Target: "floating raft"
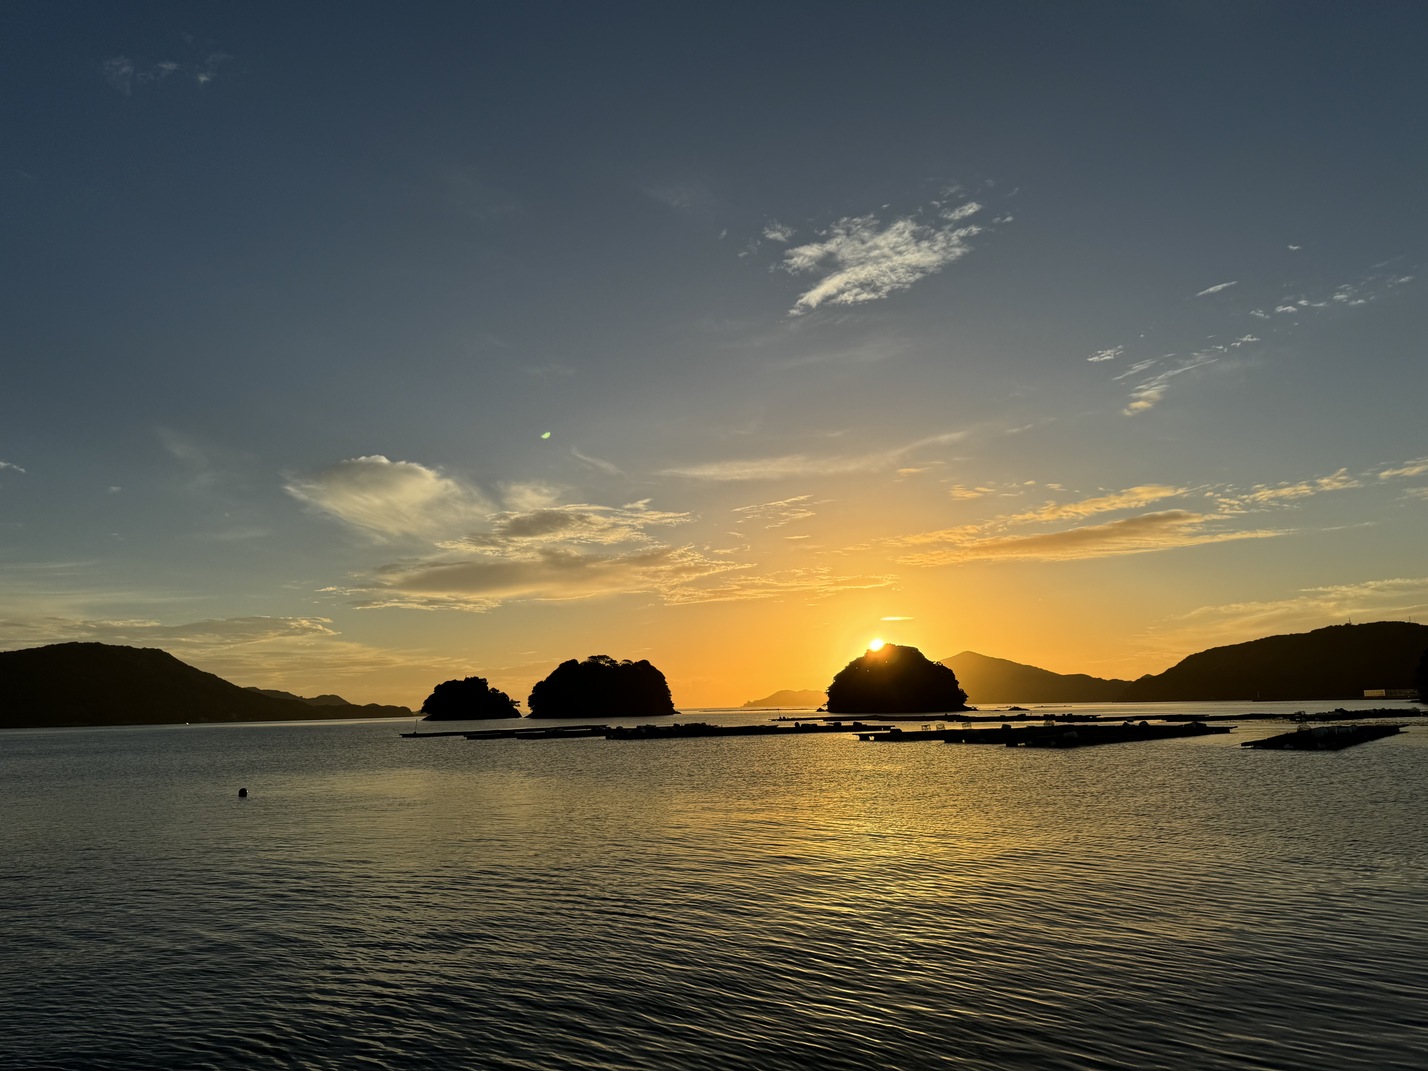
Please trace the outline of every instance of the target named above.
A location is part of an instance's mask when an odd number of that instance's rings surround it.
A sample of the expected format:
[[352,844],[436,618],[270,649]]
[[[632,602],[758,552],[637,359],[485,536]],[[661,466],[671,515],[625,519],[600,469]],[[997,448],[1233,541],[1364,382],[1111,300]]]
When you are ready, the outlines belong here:
[[1154,724],[1143,721],[1138,723],[1062,725],[1012,727],[1009,723],[995,729],[979,728],[960,728],[907,731],[893,729],[885,733],[860,734],[859,740],[878,742],[908,742],[938,740],[949,743],[988,744],[1016,747],[1070,748],[1106,744],[1178,738],[1229,733],[1234,726],[1211,725],[1201,722]]
[[1334,725],[1305,728],[1257,740],[1243,742],[1240,746],[1258,749],[1314,751],[1325,750],[1339,750],[1369,741],[1399,733],[1402,726],[1378,724],[1374,725]]
[[523,727],[483,730],[458,730],[425,732],[417,731],[401,733],[400,737],[409,738],[463,737],[469,740],[500,739],[544,739],[603,735],[610,728],[607,724],[594,725]]
[[790,727],[760,724],[748,725],[716,725],[705,723],[646,724],[632,727],[619,726],[604,732],[606,740],[630,740],[675,739],[738,736],[796,736],[843,732],[865,733],[891,730],[888,725],[871,725],[860,722],[822,724],[811,722],[799,722]]

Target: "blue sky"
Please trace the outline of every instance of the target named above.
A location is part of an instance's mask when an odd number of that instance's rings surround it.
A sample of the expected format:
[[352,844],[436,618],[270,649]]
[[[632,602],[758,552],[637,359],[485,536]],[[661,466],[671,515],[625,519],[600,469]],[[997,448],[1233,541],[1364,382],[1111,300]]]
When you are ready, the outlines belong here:
[[820,687],[875,634],[943,657],[967,648],[1061,670],[1136,677],[1202,647],[1342,621],[1413,617],[1428,608],[1424,283],[1428,9],[1407,3],[497,5],[19,4],[3,17],[3,392],[0,396],[0,644],[12,648],[79,638],[161,647],[240,682],[417,704],[437,680],[476,672],[520,697],[559,660],[599,652],[654,660],[684,705],[736,702],[783,687]]

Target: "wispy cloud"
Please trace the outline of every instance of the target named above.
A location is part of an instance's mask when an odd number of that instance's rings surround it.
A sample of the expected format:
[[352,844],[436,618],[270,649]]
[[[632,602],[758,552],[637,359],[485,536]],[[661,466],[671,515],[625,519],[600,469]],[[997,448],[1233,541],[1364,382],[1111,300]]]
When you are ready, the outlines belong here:
[[1205,638],[1224,644],[1227,636],[1250,638],[1316,628],[1351,621],[1422,619],[1428,612],[1428,577],[1375,579],[1354,583],[1305,588],[1291,597],[1279,600],[1243,602],[1201,607],[1169,622],[1165,636],[1179,636],[1188,649],[1206,645]]
[[1380,479],[1403,478],[1411,478],[1428,474],[1428,457],[1409,461],[1398,467],[1381,470],[1377,475]]
[[1122,355],[1125,351],[1125,347],[1122,345],[1112,347],[1097,351],[1086,358],[1088,362],[1096,363],[1114,360]]
[[996,487],[983,485],[973,487],[957,484],[948,490],[948,496],[955,500],[972,500],[992,495],[1009,493],[1003,491],[999,491]]
[[691,518],[690,514],[651,510],[645,502],[619,507],[580,504],[542,507],[524,512],[508,511],[494,514],[488,521],[489,530],[440,543],[442,547],[453,550],[529,548],[544,544],[586,544],[611,545],[648,540],[648,529],[687,523]]
[[578,461],[607,475],[616,476],[625,476],[624,471],[612,462],[586,454],[577,449],[572,448],[570,452]]
[[336,635],[329,619],[318,617],[283,617],[251,616],[167,624],[153,619],[82,619],[55,617],[0,621],[0,644],[8,646],[16,642],[26,645],[60,642],[82,641],[144,646],[209,648],[263,642],[279,639],[326,637]]
[[731,579],[712,584],[682,586],[668,593],[667,601],[674,604],[741,601],[800,596],[809,599],[820,599],[846,591],[875,589],[893,585],[898,578],[888,575],[839,575],[820,567],[778,571],[756,575],[731,575]]
[[167,60],[155,62],[138,62],[125,55],[117,55],[102,61],[101,70],[106,82],[116,91],[127,97],[137,89],[163,82],[175,75],[186,78],[199,87],[206,86],[215,79],[221,66],[232,57],[224,53],[213,51],[186,62]]
[[343,460],[310,477],[290,477],[284,490],[304,504],[378,537],[452,534],[485,519],[495,510],[486,498],[476,490],[417,462],[393,461],[379,454]]
[[763,237],[768,240],[786,244],[792,240],[795,233],[792,228],[772,220],[762,231]]
[[848,306],[879,300],[904,289],[967,255],[972,248],[968,241],[983,228],[964,222],[983,207],[974,201],[950,209],[893,219],[886,224],[873,214],[840,219],[822,231],[818,240],[787,249],[780,266],[791,274],[820,274],[818,282],[798,297],[789,314],[802,315],[825,304]]
[[584,551],[568,547],[538,546],[529,551],[482,554],[384,566],[371,575],[361,587],[350,591],[358,608],[399,607],[426,609],[446,608],[485,611],[511,600],[568,600],[620,594],[644,593],[665,594],[706,577],[742,567],[728,561],[707,557],[691,547],[652,546],[628,551]]
[[0,471],[9,470],[23,474],[25,474],[27,470],[19,465],[2,460],[0,460]]
[[1285,295],[1275,305],[1274,311],[1280,315],[1306,313],[1316,310],[1358,308],[1387,298],[1415,281],[1415,275],[1395,272],[1376,272],[1354,281],[1338,285],[1332,291],[1313,293],[1302,292]]
[[1181,510],[1168,510],[1101,524],[1036,535],[1008,536],[974,539],[941,549],[911,555],[898,559],[903,565],[934,566],[973,561],[1003,561],[1010,560],[1063,561],[1153,552],[1215,543],[1280,536],[1288,533],[1274,530],[1234,531],[1214,527],[1220,517]]
[[759,523],[766,529],[782,527],[799,520],[807,519],[816,515],[808,506],[812,500],[812,495],[802,495],[774,502],[761,503],[734,508],[733,512],[739,515],[740,521],[747,520]]
[[[520,201],[515,195],[491,182],[481,170],[474,167],[449,165],[438,169],[434,182],[446,202],[457,214],[477,223],[487,223],[517,215],[521,210]],[[498,348],[507,348],[503,342],[489,335],[485,344]]]
[[820,457],[804,454],[786,455],[775,457],[712,462],[672,467],[660,471],[660,475],[677,476],[714,481],[738,481],[843,475],[884,471],[895,467],[903,458],[920,449],[930,446],[950,444],[965,439],[967,432],[955,432],[930,437],[896,448],[857,455],[844,455]]
[[1215,294],[1221,292],[1238,285],[1238,281],[1230,281],[1213,285],[1193,295],[1197,298]]
[[697,183],[682,182],[641,187],[643,193],[672,209],[685,210],[714,207],[719,203],[719,199],[705,187]]
[[1148,411],[1164,399],[1172,381],[1177,377],[1216,362],[1219,357],[1206,353],[1198,353],[1171,368],[1159,373],[1140,383],[1132,389],[1130,400],[1122,411],[1123,415],[1131,416]]
[[1341,469],[1331,475],[1302,481],[1272,485],[1258,485],[1248,492],[1221,494],[1218,500],[1221,510],[1236,511],[1246,508],[1289,502],[1328,492],[1357,488],[1363,486],[1358,479],[1348,474],[1347,469]]
[[1006,524],[1049,522],[1079,519],[1099,513],[1136,509],[1164,499],[1184,495],[1187,489],[1164,485],[1143,485],[1108,494],[1066,503],[1049,503],[1036,509],[1009,516],[1003,519]]

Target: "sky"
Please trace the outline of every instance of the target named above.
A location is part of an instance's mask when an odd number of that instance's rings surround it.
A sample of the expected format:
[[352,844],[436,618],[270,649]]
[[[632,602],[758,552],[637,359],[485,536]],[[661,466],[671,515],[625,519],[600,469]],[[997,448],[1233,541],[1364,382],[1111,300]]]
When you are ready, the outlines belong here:
[[521,700],[560,661],[596,654],[654,662],[681,706],[735,705],[782,688],[820,688],[876,636],[943,658],[968,649],[1058,671],[1134,679],[1207,647],[1332,624],[1428,615],[1428,301],[1424,301],[1428,227],[1428,6],[1416,2],[1144,2],[577,4],[18,3],[0,14],[0,648],[86,640],[159,648],[238,683],[417,707],[438,681],[478,674]]

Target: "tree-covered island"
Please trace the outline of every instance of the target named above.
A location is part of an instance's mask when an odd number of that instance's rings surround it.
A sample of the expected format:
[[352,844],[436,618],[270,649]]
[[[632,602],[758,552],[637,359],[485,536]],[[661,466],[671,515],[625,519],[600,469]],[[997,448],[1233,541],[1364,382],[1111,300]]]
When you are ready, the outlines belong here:
[[676,713],[669,688],[663,673],[647,661],[618,661],[607,655],[593,655],[583,661],[569,660],[560,664],[543,680],[536,684],[528,699],[529,716],[533,718],[597,718],[671,715]]
[[954,672],[946,666],[928,659],[917,648],[888,643],[869,650],[839,671],[828,688],[827,712],[833,714],[943,713],[965,710],[966,692],[961,688]]

